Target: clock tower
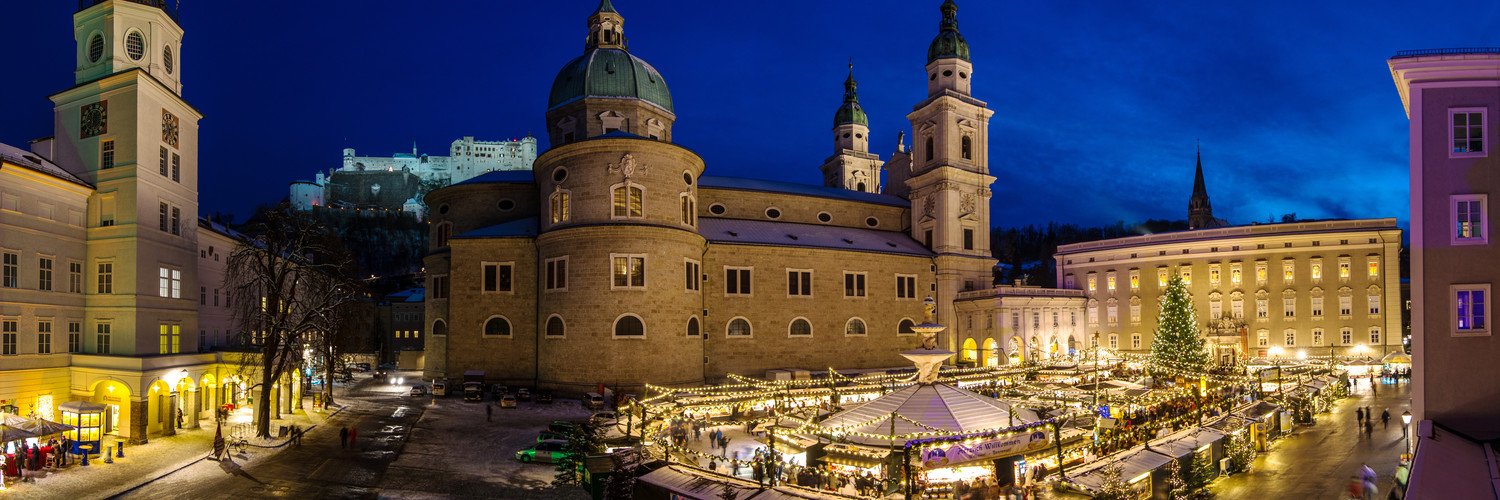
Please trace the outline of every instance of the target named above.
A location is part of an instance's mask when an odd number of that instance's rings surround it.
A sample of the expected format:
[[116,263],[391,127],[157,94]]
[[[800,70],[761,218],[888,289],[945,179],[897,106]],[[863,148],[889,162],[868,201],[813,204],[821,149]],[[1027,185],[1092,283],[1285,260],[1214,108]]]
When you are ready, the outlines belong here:
[[[905,182],[910,191],[913,237],[924,244],[936,254],[939,315],[941,321],[955,323],[953,302],[959,292],[991,288],[995,261],[991,254],[989,233],[990,223],[989,211],[990,187],[995,179],[988,170],[988,123],[994,112],[970,94],[973,69],[967,42],[958,31],[957,6],[952,0],[947,0],[941,5],[942,18],[939,32],[929,46],[926,72],[929,94],[907,117],[911,121],[914,137],[909,178]],[[941,340],[949,350],[958,350],[951,337]]]
[[[175,7],[166,0],[83,0],[74,16],[76,85],[50,97],[54,104],[53,161],[96,187],[89,201],[86,236],[88,261],[84,264],[86,289],[87,330],[106,318],[112,327],[114,355],[139,355],[197,351],[197,308],[198,123],[202,115],[182,99],[179,60],[183,31],[178,24]],[[107,276],[110,287],[98,285]]]

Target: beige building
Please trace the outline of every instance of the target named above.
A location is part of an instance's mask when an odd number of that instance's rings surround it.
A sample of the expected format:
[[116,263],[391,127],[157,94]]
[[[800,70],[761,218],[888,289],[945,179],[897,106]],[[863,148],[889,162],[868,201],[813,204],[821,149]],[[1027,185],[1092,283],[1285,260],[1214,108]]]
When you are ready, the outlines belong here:
[[[953,318],[959,292],[990,288],[993,260],[989,255],[988,121],[993,112],[970,94],[969,47],[957,30],[956,4],[942,5],[943,23],[928,52],[927,72],[913,76],[927,82],[929,95],[910,115],[917,145],[909,152],[903,143],[888,162],[869,151],[869,127],[851,74],[832,126],[834,153],[821,164],[825,186],[709,176],[702,158],[671,141],[676,114],[662,74],[626,49],[622,16],[605,0],[591,17],[585,55],[565,64],[552,87],[546,119],[553,148],[538,157],[531,172],[493,172],[431,193],[432,253],[428,258],[426,373],[428,377],[456,377],[468,370],[484,370],[491,379],[576,390],[605,385],[693,384],[735,373],[761,376],[773,369],[883,368],[891,366],[887,351],[914,346],[923,297],[935,296],[943,319]],[[957,337],[947,334],[943,342],[957,350]]]
[[1409,120],[1412,250],[1413,432],[1418,439],[1408,495],[1413,498],[1500,498],[1493,479],[1500,460],[1495,459],[1495,441],[1500,435],[1500,382],[1495,363],[1500,359],[1500,343],[1494,335],[1492,287],[1500,278],[1500,248],[1491,242],[1489,192],[1500,188],[1499,161],[1490,140],[1500,128],[1494,118],[1500,110],[1500,49],[1405,50],[1387,62]]
[[[181,98],[180,54],[182,34],[172,6],[153,0],[89,0],[74,15],[76,85],[51,96],[55,109],[54,136],[32,142],[30,151],[0,145],[0,339],[0,410],[60,421],[59,404],[82,399],[106,405],[105,433],[138,443],[150,436],[176,433],[175,415],[185,415],[183,427],[191,430],[219,404],[243,394],[235,355],[209,352],[232,339],[227,294],[220,299],[223,265],[235,242],[232,233],[197,218],[198,112]],[[293,390],[277,396],[281,408],[291,408]]]
[[1099,334],[1101,345],[1125,351],[1149,352],[1162,293],[1171,275],[1181,276],[1188,285],[1196,307],[1195,313],[1205,332],[1223,329],[1226,337],[1238,337],[1238,341],[1225,342],[1217,357],[1240,355],[1252,357],[1283,356],[1366,355],[1377,358],[1402,347],[1399,260],[1401,233],[1394,219],[1364,219],[1249,225],[1155,234],[1058,246],[1056,256],[1058,281],[1065,288],[1084,291],[1086,299],[1082,325],[1087,335]]

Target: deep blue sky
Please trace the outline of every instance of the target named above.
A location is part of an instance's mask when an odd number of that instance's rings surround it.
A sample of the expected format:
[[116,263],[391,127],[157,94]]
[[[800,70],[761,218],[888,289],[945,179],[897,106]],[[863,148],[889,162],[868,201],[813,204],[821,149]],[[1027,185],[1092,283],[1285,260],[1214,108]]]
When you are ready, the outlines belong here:
[[[1291,211],[1305,217],[1407,217],[1406,121],[1384,60],[1398,49],[1500,45],[1500,1],[1445,1],[1424,12],[1408,1],[1348,2],[1206,2],[1200,1],[960,2],[960,29],[973,47],[975,94],[997,112],[991,124],[991,169],[996,178],[992,221],[1003,226],[1055,221],[1091,224],[1186,216],[1195,141],[1201,140],[1208,184],[1217,215],[1240,224]],[[184,97],[202,111],[202,210],[235,212],[242,219],[254,205],[285,197],[287,182],[339,164],[340,149],[348,145],[367,155],[407,150],[415,139],[422,151],[442,155],[450,141],[466,134],[496,140],[540,132],[548,89],[559,66],[580,53],[593,0],[542,2],[458,1],[188,1],[182,1]],[[679,116],[674,139],[704,156],[713,174],[819,183],[818,166],[831,151],[829,129],[849,57],[853,58],[877,153],[888,156],[913,104],[925,97],[925,48],[937,29],[939,0],[705,2],[617,0],[634,53],[655,65],[668,80]],[[0,4],[7,40],[0,53],[7,69],[0,86],[0,141],[20,146],[51,131],[48,95],[72,85],[71,1],[27,1]]]

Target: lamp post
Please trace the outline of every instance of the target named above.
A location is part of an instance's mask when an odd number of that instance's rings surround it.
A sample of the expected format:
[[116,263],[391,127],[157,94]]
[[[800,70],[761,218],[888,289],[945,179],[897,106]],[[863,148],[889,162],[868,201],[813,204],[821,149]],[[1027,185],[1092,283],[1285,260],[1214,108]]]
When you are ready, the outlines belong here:
[[1403,436],[1405,440],[1405,450],[1408,454],[1411,450],[1409,432],[1409,426],[1412,420],[1412,416],[1409,409],[1403,411],[1401,417],[1403,428]]

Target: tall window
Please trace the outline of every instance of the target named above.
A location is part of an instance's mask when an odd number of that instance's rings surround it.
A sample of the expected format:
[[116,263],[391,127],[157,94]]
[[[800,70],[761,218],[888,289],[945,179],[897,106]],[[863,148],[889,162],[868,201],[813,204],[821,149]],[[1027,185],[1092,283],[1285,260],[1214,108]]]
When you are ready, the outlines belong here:
[[164,202],[159,202],[159,231],[167,232],[169,228],[170,207],[168,203]]
[[1230,285],[1237,287],[1242,283],[1242,264],[1238,263],[1232,263],[1230,266]]
[[865,322],[858,318],[851,318],[846,324],[846,335],[852,335],[859,336],[866,335],[867,329]]
[[50,354],[52,351],[51,347],[52,343],[52,322],[48,321],[38,321],[37,326],[37,353],[42,354]]
[[1475,244],[1487,242],[1487,195],[1480,194],[1472,195],[1456,195],[1450,197],[1453,226],[1453,235],[1450,241],[1454,244]]
[[1231,299],[1231,314],[1233,318],[1239,319],[1244,317],[1244,313],[1243,308],[1244,302],[1241,296],[1240,297],[1237,291]]
[[1286,329],[1284,332],[1285,337],[1285,341],[1284,345],[1289,347],[1291,346],[1295,346],[1296,342],[1296,331],[1293,329]]
[[1310,274],[1311,278],[1315,283],[1321,281],[1322,277],[1322,272],[1321,259],[1313,259],[1310,263]]
[[180,207],[171,207],[170,224],[170,232],[174,235],[181,235],[180,227],[181,213]]
[[1110,334],[1108,338],[1108,348],[1112,350],[1118,349],[1118,334]]
[[642,254],[628,255],[612,254],[612,288],[619,289],[645,289],[645,268],[646,256]]
[[1115,272],[1111,271],[1106,274],[1106,290],[1111,293],[1115,292],[1117,288],[1117,281]]
[[1261,347],[1265,347],[1269,346],[1269,330],[1263,329],[1257,330],[1257,346]]
[[558,190],[551,195],[550,200],[550,217],[553,224],[563,223],[567,222],[571,219],[570,195],[569,191]]
[[917,297],[916,284],[916,275],[900,275],[899,273],[896,277],[896,297],[899,299],[914,299]]
[[691,317],[688,322],[687,327],[687,335],[694,337],[700,336],[701,332],[701,328],[700,323],[697,317]]
[[1312,330],[1312,345],[1317,346],[1323,345],[1324,337],[1324,330],[1320,328],[1316,328]]
[[1339,316],[1346,319],[1352,315],[1352,296],[1347,295],[1348,291],[1343,291],[1341,296],[1339,298]]
[[1377,293],[1373,292],[1367,296],[1368,314],[1372,316],[1378,316],[1381,312],[1381,296]]
[[1310,297],[1310,310],[1311,316],[1315,319],[1321,319],[1323,315],[1323,297]]
[[695,202],[692,197],[684,193],[680,198],[680,207],[682,223],[686,225],[694,225],[696,215],[695,208]]
[[564,256],[546,260],[546,266],[545,290],[553,291],[566,290],[568,286],[568,257]]
[[1294,296],[1284,297],[1284,317],[1289,318],[1294,318],[1296,315],[1296,304]]
[[68,353],[82,353],[81,323],[77,322],[69,322],[67,326],[68,334]]
[[11,319],[0,320],[0,354],[7,355],[16,355],[18,352],[17,344],[18,340],[18,324],[17,320]]
[[1255,273],[1256,281],[1258,286],[1264,286],[1266,283],[1268,274],[1266,261],[1256,261]]
[[866,280],[867,274],[863,272],[844,272],[845,292],[845,297],[866,297]]
[[109,294],[113,293],[112,280],[112,262],[98,262],[96,272],[96,293],[103,294]]
[[444,247],[448,246],[452,231],[452,224],[449,222],[443,222],[438,224],[435,230],[435,235],[434,242],[436,247]]
[[1162,288],[1166,287],[1168,280],[1168,268],[1162,267],[1157,269],[1158,286]]
[[1265,319],[1269,317],[1269,312],[1268,299],[1264,298],[1256,298],[1256,318]]
[[699,262],[691,260],[685,260],[685,291],[700,291],[702,280],[701,266]]
[[488,293],[509,293],[513,292],[513,282],[514,266],[512,262],[499,263],[487,262],[482,264],[482,291]]
[[1107,325],[1114,326],[1118,324],[1118,307],[1116,299],[1110,298],[1107,304]]
[[973,160],[972,147],[972,138],[966,135],[961,138],[961,155],[964,160]]
[[1346,257],[1340,257],[1338,264],[1338,276],[1341,281],[1346,281],[1350,279],[1352,274],[1352,263],[1350,258]]
[[76,262],[69,262],[69,293],[83,293],[82,284],[82,278],[83,270],[82,263]]
[[811,278],[812,274],[812,270],[800,270],[788,269],[787,274],[788,296],[795,296],[808,297],[812,296]]
[[176,153],[172,153],[171,174],[171,180],[180,182],[180,176],[181,156]]
[[1381,345],[1381,333],[1379,327],[1372,327],[1368,330],[1370,343],[1373,345]]
[[1089,299],[1086,308],[1086,320],[1089,326],[1097,324],[1098,320],[1099,305],[1097,299]]
[[169,150],[164,146],[159,146],[159,174],[164,177],[169,176]]
[[740,295],[747,296],[751,294],[751,280],[752,268],[726,267],[725,268],[725,295]]
[[1349,345],[1353,343],[1353,337],[1352,339],[1353,329],[1345,327],[1340,330],[1340,341],[1341,345]]
[[163,267],[159,269],[159,296],[165,298],[181,298],[181,272],[180,270]]
[[1367,258],[1367,276],[1372,280],[1379,277],[1380,273],[1380,265],[1378,257],[1371,256]]
[[752,333],[751,324],[746,318],[740,317],[736,317],[729,322],[726,328],[726,335],[730,337],[749,337]]
[[934,158],[934,138],[930,136],[926,138],[925,145],[925,161],[932,161]]
[[17,288],[19,285],[18,281],[19,275],[19,254],[7,252],[3,254],[3,268],[3,281],[0,281],[0,286],[8,288]]
[[445,299],[449,298],[449,293],[450,277],[447,275],[436,275],[431,278],[432,284],[427,293],[429,298],[434,299]]
[[159,327],[159,354],[171,354],[180,352],[180,325],[170,324],[161,324]]
[[1142,339],[1140,333],[1136,333],[1131,335],[1131,349],[1141,349],[1142,343]]
[[1185,286],[1192,286],[1192,270],[1190,266],[1181,266],[1179,273],[1183,282]]
[[1471,157],[1484,156],[1486,152],[1485,121],[1485,108],[1458,108],[1450,110],[1452,148],[1450,157]]
[[966,227],[963,231],[963,248],[966,250],[974,250],[975,246],[975,230]]
[[114,140],[101,140],[100,161],[100,169],[112,169],[115,165],[115,149]]
[[1098,288],[1098,278],[1096,274],[1091,272],[1087,276],[1087,290],[1090,292],[1096,292]]
[[612,188],[613,218],[643,218],[643,188],[638,184],[626,183],[617,185]]
[[111,324],[102,322],[96,325],[96,341],[95,354],[111,354]]
[[1221,283],[1221,272],[1220,265],[1216,264],[1210,266],[1209,273],[1209,282],[1211,286],[1218,287]]
[[1142,313],[1142,304],[1139,297],[1132,297],[1130,304],[1130,322],[1133,324],[1140,324]]

